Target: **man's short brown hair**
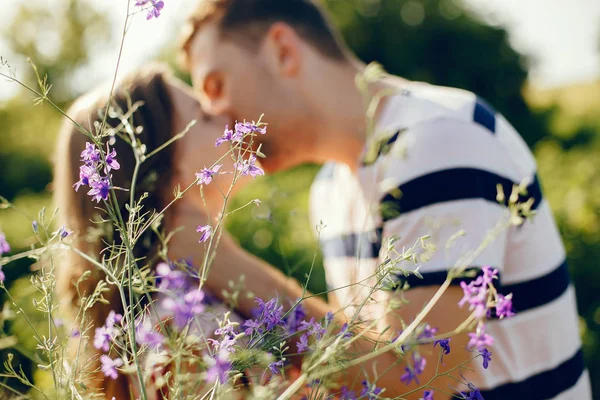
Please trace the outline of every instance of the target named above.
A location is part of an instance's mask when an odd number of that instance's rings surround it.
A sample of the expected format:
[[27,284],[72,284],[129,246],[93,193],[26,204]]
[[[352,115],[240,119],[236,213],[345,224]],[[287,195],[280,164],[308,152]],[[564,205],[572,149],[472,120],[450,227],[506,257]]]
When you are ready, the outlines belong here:
[[199,30],[208,22],[217,21],[222,36],[232,39],[252,50],[258,48],[264,36],[272,24],[279,21],[286,23],[293,27],[299,35],[322,54],[334,60],[340,61],[346,59],[346,48],[331,25],[321,8],[312,0],[200,0],[199,5],[189,18],[184,31],[182,40],[183,60],[185,66],[189,67],[189,52],[192,41]]

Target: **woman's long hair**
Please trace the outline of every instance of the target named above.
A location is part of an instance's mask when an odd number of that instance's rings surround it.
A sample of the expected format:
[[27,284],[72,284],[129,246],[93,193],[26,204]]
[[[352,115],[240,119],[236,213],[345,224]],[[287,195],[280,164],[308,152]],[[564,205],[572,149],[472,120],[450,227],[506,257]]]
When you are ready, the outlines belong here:
[[[100,222],[102,203],[98,205],[86,193],[88,189],[82,186],[77,193],[73,186],[79,179],[80,154],[90,140],[66,117],[59,137],[55,163],[54,193],[61,223],[74,232],[73,246],[97,260],[107,245],[121,244],[119,234],[110,222]],[[126,114],[132,105],[137,103],[140,107],[131,115],[132,127],[138,127],[135,134],[146,148],[147,155],[173,137],[173,108],[169,90],[168,75],[163,67],[153,66],[128,75],[115,87],[111,104],[118,114]],[[86,386],[102,390],[106,398],[126,399],[130,397],[127,380],[122,377],[115,381],[105,378],[99,370],[99,354],[91,344],[95,328],[103,325],[110,310],[122,313],[124,308],[115,286],[110,286],[103,296],[109,303],[96,302],[86,313],[88,325],[80,327],[87,339],[79,346],[74,343],[71,357],[78,356],[80,370],[78,375]],[[105,276],[100,270],[72,251],[67,251],[57,270],[57,296],[63,313],[74,322],[81,308],[81,298],[92,294],[100,280],[104,280]],[[147,197],[143,202],[143,212],[161,211],[165,204],[165,199],[171,179],[173,154],[172,146],[168,146],[141,164],[136,185],[136,198],[147,192]],[[90,132],[95,132],[107,112],[106,122],[109,127],[116,128],[121,122],[119,116],[107,111],[108,93],[95,92],[79,99],[71,110],[73,119]],[[113,187],[130,188],[135,164],[135,157],[131,146],[117,135],[111,148],[115,148],[121,168],[111,172]],[[149,228],[134,247],[134,255],[141,265],[151,265],[156,259],[159,243],[154,232]],[[130,192],[117,190],[116,195],[123,219],[127,222],[128,212],[125,207],[129,200]],[[86,271],[90,275],[86,280],[79,280]]]

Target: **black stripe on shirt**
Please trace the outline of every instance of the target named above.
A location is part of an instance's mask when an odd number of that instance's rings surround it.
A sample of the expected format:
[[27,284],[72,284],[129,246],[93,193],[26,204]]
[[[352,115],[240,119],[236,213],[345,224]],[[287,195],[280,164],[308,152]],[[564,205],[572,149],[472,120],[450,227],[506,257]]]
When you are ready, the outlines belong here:
[[575,355],[558,366],[554,369],[537,374],[519,382],[508,383],[490,390],[485,390],[481,391],[482,397],[486,400],[502,400],[513,399],[544,400],[553,398],[575,386],[584,372],[585,368],[582,350],[580,348]]
[[512,301],[515,312],[517,313],[533,309],[554,301],[566,292],[570,285],[570,278],[566,259],[559,266],[549,273],[538,278],[510,285],[502,285],[497,288],[500,293],[506,295],[513,293]]
[[[454,168],[433,172],[416,178],[401,185],[384,196],[379,205],[384,223],[397,217],[402,213],[407,213],[428,206],[445,202],[472,199],[481,199],[491,202],[497,203],[497,184],[501,185],[507,199],[512,192],[514,186],[519,184],[509,179],[487,171],[471,168]],[[533,182],[527,188],[527,195],[519,195],[518,202],[525,202],[530,198],[535,199],[531,209],[535,210],[542,201],[542,191],[536,175]]]
[[[439,271],[421,273],[422,278],[419,277],[411,273],[407,276],[400,274],[393,278],[397,283],[396,287],[400,288],[407,284],[411,287],[409,288],[431,286],[440,286],[446,279],[449,272],[445,270]],[[452,286],[459,286],[461,281],[468,283],[476,279],[483,274],[480,267],[470,267],[464,271],[461,277],[454,278],[451,283]],[[500,273],[499,275],[499,279],[494,281],[495,284],[500,281]]]
[[331,258],[354,257],[359,256],[362,258],[378,258],[382,243],[382,228],[377,228],[375,231],[365,232],[358,234],[348,234],[328,239],[321,240],[321,248],[325,258]]
[[495,133],[496,127],[496,121],[495,112],[493,108],[483,99],[478,97],[475,104],[473,116],[473,121],[489,130],[491,133]]
[[[499,274],[499,279],[494,280],[494,285],[498,292],[504,295],[513,294],[512,300],[514,311],[518,313],[541,307],[557,299],[564,294],[570,285],[570,278],[566,259],[559,266],[549,273],[538,278],[516,284],[506,285],[502,285],[502,273]],[[403,287],[406,282],[411,287],[440,286],[445,280],[447,276],[447,270],[424,273],[421,273],[422,279],[412,274],[408,276],[399,275],[393,280],[397,282],[396,287]],[[459,286],[461,281],[468,283],[475,279],[482,274],[481,269],[477,267],[472,267],[465,270],[465,275],[469,274],[469,278],[455,278],[450,284]],[[492,310],[491,318],[496,318]]]

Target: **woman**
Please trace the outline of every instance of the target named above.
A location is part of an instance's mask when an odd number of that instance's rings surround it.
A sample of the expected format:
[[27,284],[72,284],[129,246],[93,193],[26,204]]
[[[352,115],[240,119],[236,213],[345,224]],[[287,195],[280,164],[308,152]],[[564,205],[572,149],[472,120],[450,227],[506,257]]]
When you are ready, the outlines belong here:
[[[185,84],[167,73],[165,67],[151,66],[128,76],[115,88],[111,105],[120,113],[126,114],[134,105],[139,106],[130,117],[133,129],[138,127],[136,135],[146,148],[145,154],[149,154],[186,129],[191,120],[198,120],[185,136],[160,151],[141,164],[137,180],[135,198],[147,193],[142,212],[163,210],[173,198],[173,189],[179,184],[183,189],[195,180],[194,173],[218,160],[226,151],[225,145],[218,149],[214,146],[215,140],[221,135],[226,124],[224,119],[210,118],[205,115]],[[79,180],[80,154],[90,140],[70,120],[66,120],[58,143],[55,179],[55,194],[62,223],[75,233],[74,245],[83,252],[97,258],[108,243],[119,243],[119,234],[113,231],[111,223],[98,223],[102,215],[99,205],[86,194],[88,189],[83,187],[76,191],[73,185]],[[68,252],[57,273],[57,292],[64,311],[74,320],[80,310],[80,297],[91,296],[100,280],[106,278],[98,269],[73,252]],[[206,185],[203,200],[196,187],[166,211],[163,228],[167,231],[182,224],[175,214],[186,215],[186,230],[207,223],[206,211],[216,216],[223,206],[223,197],[216,188],[228,189],[232,181],[232,174],[214,176],[216,185]],[[75,122],[91,132],[97,130],[106,110],[108,88],[102,88],[78,99],[68,112]],[[110,171],[113,187],[130,188],[135,164],[135,157],[131,146],[117,135],[111,145],[120,166]],[[79,327],[88,337],[93,336],[95,328],[103,325],[110,311],[122,313],[121,298],[114,286],[110,285],[103,295],[109,304],[97,302],[87,313],[91,326]],[[97,388],[103,387],[106,398],[126,399],[130,397],[129,381],[120,375],[117,380],[106,379],[100,371],[85,379],[85,373],[80,375],[88,387]],[[155,268],[160,259],[161,242],[153,229],[148,229],[134,249],[136,258],[143,258],[139,264]],[[79,350],[78,360],[95,360],[82,368],[91,371],[97,370],[99,354],[88,340]],[[129,201],[130,192],[122,190],[115,190],[123,219],[130,215],[125,206]],[[186,257],[193,253],[200,259],[203,247],[197,244],[198,234],[194,234],[196,241],[195,247],[188,247]],[[115,128],[122,122],[115,113],[109,111],[107,121],[109,127]],[[224,171],[233,171],[233,161],[227,156],[222,162]],[[79,281],[85,271],[92,274],[89,278]]]
[[[195,173],[219,160],[220,172],[232,172],[235,167],[232,157],[222,158],[227,149],[226,145],[215,147],[215,141],[222,136],[227,120],[206,116],[186,85],[166,72],[164,67],[152,66],[131,74],[118,84],[113,94],[112,105],[126,114],[134,103],[140,106],[131,116],[137,137],[146,146],[145,154],[149,154],[186,129],[191,120],[199,121],[185,135],[141,164],[137,180],[135,198],[147,193],[142,212],[161,210],[173,199],[173,189],[179,185],[183,189],[195,181]],[[99,205],[86,194],[86,187],[76,191],[72,186],[80,179],[79,172],[81,153],[89,139],[69,120],[65,120],[57,151],[55,178],[55,193],[61,222],[75,233],[74,246],[82,252],[98,257],[106,247],[105,243],[118,243],[119,236],[112,231],[112,224],[91,222],[100,220]],[[219,297],[231,282],[239,282],[241,274],[245,276],[245,289],[264,299],[296,300],[305,294],[300,285],[293,279],[240,248],[225,231],[221,236],[216,254],[211,263],[211,271],[204,287]],[[212,223],[224,209],[223,192],[231,186],[233,174],[213,175],[214,184],[204,185],[203,196],[196,186],[166,210],[162,228],[164,232],[174,232],[168,243],[168,260],[189,259],[195,267],[204,265],[204,246],[198,243],[201,234],[196,232],[196,226]],[[68,252],[57,273],[57,291],[61,305],[73,319],[80,310],[80,296],[90,296],[103,276],[98,269],[74,252]],[[109,89],[105,88],[84,96],[73,105],[68,113],[75,121],[89,131],[97,129],[105,114]],[[113,187],[130,188],[135,162],[132,147],[119,137],[109,146],[115,150],[120,169],[111,171]],[[132,383],[122,376],[115,380],[105,379],[101,371],[82,380],[90,388],[102,388],[106,398],[129,399]],[[155,270],[160,258],[164,238],[160,238],[149,228],[134,249],[135,258],[142,257],[141,264]],[[87,313],[92,325],[87,328],[87,336],[93,335],[94,329],[103,325],[110,311],[122,312],[121,298],[113,285],[103,295],[109,304],[98,303]],[[312,317],[319,319],[329,311],[328,305],[316,296],[303,301],[308,320]],[[89,360],[86,371],[98,371],[100,353],[89,344],[79,347],[79,360]],[[256,305],[253,298],[238,296],[237,309],[241,314],[249,316]],[[122,216],[126,216],[130,192],[115,190]],[[122,122],[112,111],[105,120],[113,129]],[[250,177],[244,177],[235,184],[238,190]],[[92,275],[88,279],[79,280],[86,271]]]

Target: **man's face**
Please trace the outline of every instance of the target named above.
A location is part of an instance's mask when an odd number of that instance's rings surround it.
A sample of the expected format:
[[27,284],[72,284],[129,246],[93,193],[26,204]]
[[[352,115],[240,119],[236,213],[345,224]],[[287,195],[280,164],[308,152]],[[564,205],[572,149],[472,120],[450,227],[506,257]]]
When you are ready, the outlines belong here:
[[194,88],[198,94],[203,108],[207,113],[214,115],[227,115],[234,119],[258,119],[257,115],[247,115],[253,110],[240,109],[239,104],[250,105],[245,96],[254,90],[255,83],[253,79],[244,79],[244,77],[253,76],[251,69],[254,63],[241,47],[229,40],[221,38],[218,27],[215,23],[209,23],[198,31],[192,41],[189,52],[191,75]]
[[260,161],[264,169],[271,172],[291,167],[302,162],[302,152],[298,148],[298,140],[293,140],[289,131],[290,122],[294,119],[292,103],[298,99],[294,94],[293,84],[280,78],[275,67],[268,62],[270,55],[267,50],[246,49],[243,45],[222,36],[216,23],[209,23],[197,32],[189,48],[190,71],[194,87],[204,111],[212,115],[224,115],[233,121],[255,121],[264,114],[263,121],[269,124],[267,135],[257,137],[262,145],[262,150],[268,158]]

